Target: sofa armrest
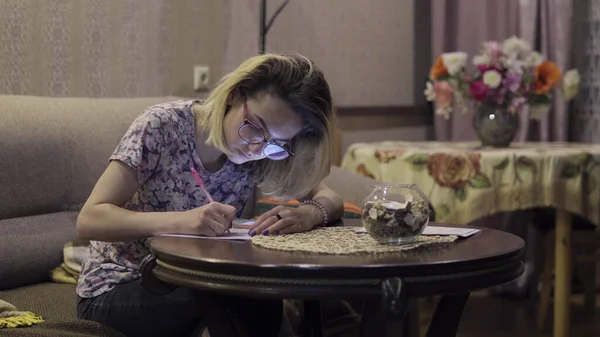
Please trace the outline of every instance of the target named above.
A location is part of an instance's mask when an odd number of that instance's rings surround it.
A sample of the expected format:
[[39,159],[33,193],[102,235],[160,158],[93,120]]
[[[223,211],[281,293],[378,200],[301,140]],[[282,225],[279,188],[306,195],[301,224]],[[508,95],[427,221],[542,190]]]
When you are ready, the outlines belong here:
[[341,196],[344,201],[360,206],[361,206],[365,198],[370,194],[373,189],[373,185],[377,184],[377,181],[357,174],[341,168],[332,165],[330,174],[325,178],[323,182],[336,193]]

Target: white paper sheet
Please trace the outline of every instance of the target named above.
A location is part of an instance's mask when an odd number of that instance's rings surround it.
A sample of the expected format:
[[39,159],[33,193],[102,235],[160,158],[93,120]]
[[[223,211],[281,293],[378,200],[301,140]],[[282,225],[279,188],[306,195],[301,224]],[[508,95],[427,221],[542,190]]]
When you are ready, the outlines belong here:
[[242,228],[231,228],[229,232],[219,236],[213,237],[199,235],[185,234],[163,234],[162,236],[180,237],[193,238],[203,239],[218,240],[233,240],[244,241],[252,239],[248,234],[248,229]]
[[[429,226],[424,230],[423,235],[456,235],[460,237],[468,237],[477,233],[481,231],[478,229],[469,228],[449,227]],[[354,231],[357,233],[366,233],[366,229],[363,227]]]

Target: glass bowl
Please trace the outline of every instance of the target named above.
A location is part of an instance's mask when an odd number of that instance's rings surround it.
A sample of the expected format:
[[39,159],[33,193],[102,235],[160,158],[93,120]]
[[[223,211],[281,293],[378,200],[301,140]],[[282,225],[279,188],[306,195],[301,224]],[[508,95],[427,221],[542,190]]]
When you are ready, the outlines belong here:
[[373,186],[373,190],[364,202],[362,212],[362,222],[369,235],[382,244],[393,245],[398,245],[412,243],[422,234],[429,222],[429,204],[427,199],[417,185],[413,184],[378,184]]

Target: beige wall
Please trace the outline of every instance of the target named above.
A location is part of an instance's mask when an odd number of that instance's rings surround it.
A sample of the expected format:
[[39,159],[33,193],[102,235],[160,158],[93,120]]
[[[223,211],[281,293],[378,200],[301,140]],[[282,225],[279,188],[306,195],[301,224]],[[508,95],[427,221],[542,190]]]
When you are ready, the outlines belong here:
[[[259,0],[1,0],[0,8],[0,94],[20,94],[50,96],[74,96],[115,97],[174,95],[185,96],[203,96],[191,90],[193,65],[210,65],[212,83],[246,58],[256,54],[258,41]],[[330,83],[337,107],[382,107],[414,105],[422,100],[423,58],[429,56],[419,25],[423,18],[415,19],[415,12],[423,1],[403,0],[292,0],[274,24],[267,40],[267,51],[292,53],[299,52],[313,59],[323,68]],[[416,131],[406,132],[389,131],[404,125],[393,123],[382,128],[390,130],[372,136],[414,135],[417,139],[427,137],[427,132]],[[269,0],[269,13],[273,11],[283,0]]]
[[[322,67],[330,81],[334,96],[339,105],[348,106],[392,106],[413,104],[413,54],[413,0],[302,0],[292,0],[281,14],[267,40],[269,51],[299,52],[313,59]],[[273,11],[282,0],[275,1],[271,0]]]
[[[213,82],[245,58],[256,54],[258,41],[259,0],[1,0],[0,6],[0,93],[64,96],[118,96],[191,95],[192,67],[197,63],[211,66]],[[343,106],[379,106],[412,105],[414,91],[413,0],[292,0],[276,21],[268,37],[268,51],[292,53],[299,52],[313,59],[324,69],[330,82],[337,104]],[[273,11],[283,0],[269,0],[269,12]]]
[[[201,0],[1,0],[0,8],[0,93],[58,96],[111,96],[116,97],[170,95],[191,95],[191,77],[193,64],[206,63],[216,69],[221,69],[227,46],[231,14],[223,1]],[[207,33],[210,27],[215,33]]]

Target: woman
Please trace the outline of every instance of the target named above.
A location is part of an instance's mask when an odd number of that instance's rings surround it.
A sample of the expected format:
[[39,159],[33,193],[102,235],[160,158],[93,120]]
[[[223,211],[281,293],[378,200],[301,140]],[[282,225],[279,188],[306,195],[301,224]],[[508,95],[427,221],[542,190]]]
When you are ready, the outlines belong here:
[[[224,77],[204,102],[192,101],[178,101],[152,106],[136,118],[111,156],[108,165],[82,209],[77,222],[78,237],[92,240],[77,287],[79,317],[108,325],[130,336],[189,336],[202,319],[190,290],[181,288],[165,296],[154,294],[143,288],[140,282],[139,264],[149,252],[147,238],[166,233],[197,234],[212,236],[223,234],[229,227],[234,217],[240,215],[247,200],[257,186],[283,199],[295,198],[304,202],[299,208],[278,207],[260,216],[250,231],[250,235],[277,235],[310,230],[340,218],[343,212],[343,201],[320,181],[329,173],[332,132],[332,102],[329,87],[321,71],[306,57],[268,54],[254,57],[242,63],[235,71]],[[223,295],[222,301],[230,308],[251,336],[277,336],[281,325],[282,302],[277,300],[253,300]],[[191,173],[196,169],[214,201],[210,203]]]

